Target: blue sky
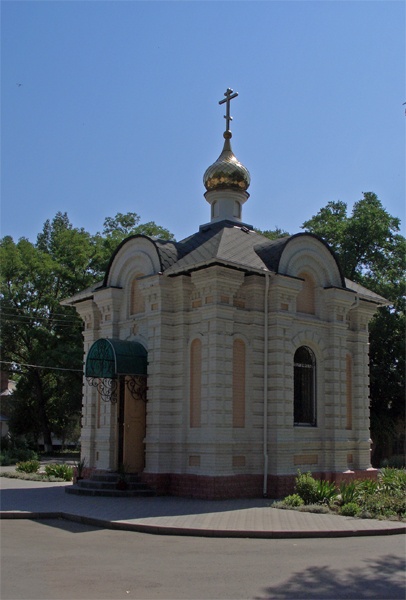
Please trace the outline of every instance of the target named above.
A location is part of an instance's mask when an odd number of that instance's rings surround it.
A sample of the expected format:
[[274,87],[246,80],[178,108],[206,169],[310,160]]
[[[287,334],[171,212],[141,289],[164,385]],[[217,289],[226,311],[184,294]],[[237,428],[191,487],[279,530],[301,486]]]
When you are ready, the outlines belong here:
[[234,154],[251,172],[250,198],[244,207],[243,220],[264,230],[279,227],[293,233],[330,200],[343,200],[351,207],[366,191],[376,192],[389,213],[404,219],[405,183],[405,3],[401,1],[207,1],[29,1],[5,1],[1,2],[2,49],[2,193],[1,234],[35,239],[45,220],[65,210],[74,225],[94,233],[102,229],[104,218],[120,212],[138,212],[143,223],[152,220],[172,231],[179,240],[193,233],[210,218],[202,181],[203,173],[222,150],[225,108],[217,104],[228,86],[240,93],[231,105]]

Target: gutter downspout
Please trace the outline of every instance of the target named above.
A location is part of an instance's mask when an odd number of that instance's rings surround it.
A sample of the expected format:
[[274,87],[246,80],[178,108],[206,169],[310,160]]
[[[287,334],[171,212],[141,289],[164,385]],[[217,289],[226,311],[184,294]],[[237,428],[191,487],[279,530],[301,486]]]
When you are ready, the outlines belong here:
[[265,286],[264,309],[264,358],[263,381],[263,430],[263,451],[264,463],[263,486],[263,496],[267,498],[267,487],[268,465],[268,392],[268,358],[269,350],[268,329],[269,289],[269,280],[270,272],[265,272]]

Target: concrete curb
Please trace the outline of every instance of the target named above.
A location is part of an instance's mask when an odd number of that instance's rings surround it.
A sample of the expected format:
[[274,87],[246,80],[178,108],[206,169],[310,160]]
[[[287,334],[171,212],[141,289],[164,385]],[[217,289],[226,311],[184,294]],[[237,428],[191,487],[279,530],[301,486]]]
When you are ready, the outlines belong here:
[[333,530],[294,530],[290,531],[268,530],[230,530],[172,527],[120,521],[111,521],[97,518],[78,515],[59,511],[53,512],[46,511],[42,512],[35,511],[0,511],[0,519],[8,520],[17,519],[37,520],[46,519],[62,519],[107,529],[162,535],[168,535],[202,537],[229,538],[278,539],[311,538],[333,538],[399,535],[406,533],[406,524],[398,527],[384,528]]

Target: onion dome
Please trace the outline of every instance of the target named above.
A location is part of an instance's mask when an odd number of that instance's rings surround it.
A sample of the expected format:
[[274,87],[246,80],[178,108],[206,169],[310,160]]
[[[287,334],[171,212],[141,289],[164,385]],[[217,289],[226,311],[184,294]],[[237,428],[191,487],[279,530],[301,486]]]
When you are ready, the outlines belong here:
[[223,133],[225,140],[223,150],[219,157],[205,172],[203,178],[204,185],[207,191],[230,189],[242,191],[246,192],[250,184],[250,176],[249,172],[243,164],[238,161],[232,151],[230,140],[232,133],[228,130]]

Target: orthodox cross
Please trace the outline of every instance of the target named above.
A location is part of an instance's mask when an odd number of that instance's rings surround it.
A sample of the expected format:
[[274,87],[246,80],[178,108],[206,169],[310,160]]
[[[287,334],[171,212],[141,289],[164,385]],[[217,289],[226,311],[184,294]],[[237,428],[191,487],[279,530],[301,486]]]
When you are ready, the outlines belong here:
[[226,98],[219,101],[219,105],[220,104],[226,103],[226,115],[223,116],[226,120],[226,131],[229,131],[230,127],[230,121],[232,121],[232,117],[230,115],[230,100],[238,96],[238,92],[233,93],[232,89],[228,88],[224,94]]

